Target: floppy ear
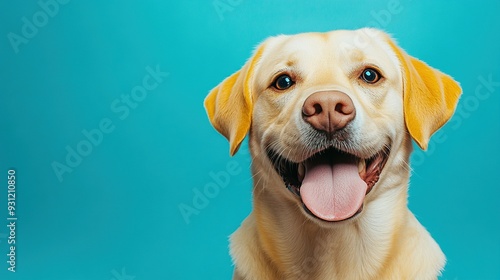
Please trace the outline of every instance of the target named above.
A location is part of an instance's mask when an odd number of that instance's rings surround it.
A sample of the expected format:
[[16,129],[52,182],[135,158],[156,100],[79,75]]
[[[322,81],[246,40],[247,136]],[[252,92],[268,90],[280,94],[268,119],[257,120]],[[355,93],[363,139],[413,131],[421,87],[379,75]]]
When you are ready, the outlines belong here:
[[230,156],[234,155],[250,129],[253,106],[251,82],[255,66],[262,55],[263,49],[263,44],[256,51],[252,58],[238,71],[227,78],[211,91],[205,99],[204,104],[210,121],[216,130],[227,138],[230,144]]
[[458,83],[449,76],[437,70],[432,68],[425,63],[417,59],[410,56],[389,39],[389,43],[399,59],[403,74],[403,98],[405,122],[408,130],[411,136],[421,149],[426,150],[431,135],[446,123],[450,119],[454,112],[462,91]]

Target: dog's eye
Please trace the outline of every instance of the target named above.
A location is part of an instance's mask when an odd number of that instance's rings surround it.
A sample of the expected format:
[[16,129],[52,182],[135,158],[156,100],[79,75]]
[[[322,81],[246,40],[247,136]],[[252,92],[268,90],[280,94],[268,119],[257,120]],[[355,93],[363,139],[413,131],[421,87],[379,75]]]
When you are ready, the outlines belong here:
[[289,75],[284,74],[279,76],[278,76],[273,83],[273,87],[279,90],[285,90],[289,88],[295,83]]
[[373,84],[379,81],[381,77],[381,74],[376,70],[372,68],[368,68],[364,70],[360,76],[361,79],[367,83],[372,84]]

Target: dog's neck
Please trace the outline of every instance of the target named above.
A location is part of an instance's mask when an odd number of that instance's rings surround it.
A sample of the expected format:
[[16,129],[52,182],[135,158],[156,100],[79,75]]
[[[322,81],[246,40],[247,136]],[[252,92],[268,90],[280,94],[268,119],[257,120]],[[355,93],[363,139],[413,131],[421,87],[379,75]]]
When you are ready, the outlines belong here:
[[[383,265],[384,259],[376,259],[387,254],[394,244],[393,233],[405,223],[406,217],[406,191],[396,187],[381,195],[390,196],[391,205],[376,205],[377,201],[388,201],[384,200],[373,201],[365,205],[362,215],[351,222],[344,222],[329,228],[320,226],[306,217],[294,203],[275,198],[270,186],[256,186],[254,191],[254,215],[259,244],[269,259],[274,261],[274,265],[279,271],[281,267],[294,267],[294,271],[281,271],[282,274],[290,274],[290,279],[299,278],[303,275],[305,279],[312,274],[325,273],[320,271],[315,271],[315,264],[326,261],[331,264],[332,271],[326,274],[342,276],[343,267],[352,267],[352,265],[345,266],[345,262],[360,264],[359,268],[371,269],[362,265],[367,263]],[[298,246],[292,242],[306,242]],[[355,254],[353,250],[359,251]],[[361,273],[362,276],[368,273]],[[351,275],[352,271],[347,271]],[[344,275],[343,279],[349,275]]]

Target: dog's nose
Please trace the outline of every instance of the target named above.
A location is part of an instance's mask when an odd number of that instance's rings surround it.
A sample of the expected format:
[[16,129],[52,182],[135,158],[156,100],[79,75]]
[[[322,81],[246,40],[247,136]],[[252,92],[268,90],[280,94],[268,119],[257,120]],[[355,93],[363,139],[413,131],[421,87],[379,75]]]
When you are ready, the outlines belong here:
[[345,127],[348,123],[354,119],[355,115],[355,110],[354,105],[350,97],[346,94],[340,91],[322,91],[318,92],[315,92],[306,99],[303,105],[302,112],[304,120],[318,130],[326,132],[330,134]]

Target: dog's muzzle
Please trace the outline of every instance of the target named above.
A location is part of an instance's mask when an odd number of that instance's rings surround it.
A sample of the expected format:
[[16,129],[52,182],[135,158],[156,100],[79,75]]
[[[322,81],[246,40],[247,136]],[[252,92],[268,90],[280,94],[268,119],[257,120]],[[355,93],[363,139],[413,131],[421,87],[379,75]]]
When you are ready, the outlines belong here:
[[337,135],[342,134],[343,130],[355,117],[355,108],[352,101],[348,95],[339,91],[320,91],[312,94],[305,100],[302,110],[302,117],[312,128],[318,132],[319,137],[324,137],[323,142],[331,143],[301,162],[293,162],[272,150],[267,151],[268,156],[278,173],[282,178],[287,188],[300,198],[307,212],[322,220],[332,222],[341,221],[351,218],[360,212],[363,205],[364,197],[370,192],[377,181],[388,158],[390,147],[388,146],[368,158],[361,158],[338,148],[343,145],[338,141],[349,141],[349,139],[339,139]]

